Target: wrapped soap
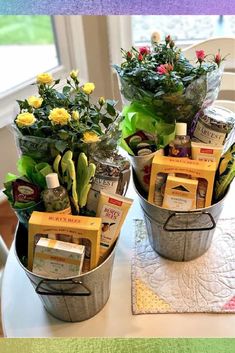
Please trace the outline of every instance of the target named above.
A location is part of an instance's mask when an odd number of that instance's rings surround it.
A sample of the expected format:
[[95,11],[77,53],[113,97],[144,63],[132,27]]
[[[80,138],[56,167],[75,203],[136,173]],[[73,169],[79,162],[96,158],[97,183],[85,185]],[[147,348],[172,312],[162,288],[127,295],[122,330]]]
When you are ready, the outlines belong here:
[[216,174],[215,181],[214,192],[214,196],[213,198],[215,202],[219,201],[220,199],[224,197],[225,194],[235,175],[235,142],[226,152],[221,158]]
[[214,106],[210,106],[201,113],[197,119],[193,133],[193,140],[198,142],[202,142],[206,144],[220,145],[224,145],[224,151],[233,143],[235,120],[235,116],[233,112],[229,110],[222,107]]
[[38,275],[52,278],[56,279],[60,278],[71,277],[80,275],[83,263],[85,248],[83,245],[76,244],[60,241],[44,238],[40,238],[36,245],[34,258],[33,265],[33,272]]

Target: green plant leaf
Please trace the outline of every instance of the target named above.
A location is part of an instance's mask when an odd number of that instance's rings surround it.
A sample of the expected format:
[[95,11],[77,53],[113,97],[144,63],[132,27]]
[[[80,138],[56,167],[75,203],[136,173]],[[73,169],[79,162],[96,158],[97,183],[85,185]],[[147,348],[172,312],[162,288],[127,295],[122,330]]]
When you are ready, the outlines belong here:
[[23,155],[17,162],[17,169],[20,175],[25,176],[27,176],[27,170],[30,168],[34,167],[36,163],[32,158],[26,155]]
[[107,103],[107,108],[106,108],[108,113],[112,116],[115,116],[116,115],[116,111],[114,107],[112,106],[114,105],[110,105],[112,104]]
[[56,149],[60,152],[63,153],[64,151],[67,147],[67,143],[64,141],[60,140],[56,142],[55,145]]
[[62,91],[64,95],[66,95],[71,91],[71,87],[69,86],[64,86]]

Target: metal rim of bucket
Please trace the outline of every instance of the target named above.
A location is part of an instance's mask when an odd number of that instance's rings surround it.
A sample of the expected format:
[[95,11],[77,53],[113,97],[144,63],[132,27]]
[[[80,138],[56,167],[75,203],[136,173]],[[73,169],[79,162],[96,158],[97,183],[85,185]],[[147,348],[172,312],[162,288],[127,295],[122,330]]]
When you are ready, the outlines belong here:
[[[112,250],[108,257],[99,265],[95,267],[95,268],[89,271],[79,275],[75,276],[65,277],[61,278],[57,278],[43,277],[45,279],[52,282],[61,281],[66,281],[64,282],[71,280],[81,278],[81,279],[85,276],[94,272],[106,263],[110,258],[113,254],[113,253],[116,249],[116,248],[118,241],[119,240],[117,240],[114,245]],[[18,256],[16,246],[16,238],[15,236],[14,243],[14,252],[18,262],[24,271],[25,271],[31,275],[32,275],[38,278],[38,279],[42,279],[42,277],[27,269],[22,263],[19,257]],[[16,235],[19,227],[19,221],[15,232]]]

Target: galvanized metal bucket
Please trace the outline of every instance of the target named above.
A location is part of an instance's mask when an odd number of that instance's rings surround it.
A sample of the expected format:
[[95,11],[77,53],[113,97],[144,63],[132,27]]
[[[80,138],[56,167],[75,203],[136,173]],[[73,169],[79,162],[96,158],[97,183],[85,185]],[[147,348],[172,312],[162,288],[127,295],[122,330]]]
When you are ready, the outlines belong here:
[[195,259],[205,253],[209,248],[211,244],[216,225],[224,205],[225,196],[221,201],[209,207],[185,212],[176,212],[152,204],[147,201],[146,195],[141,188],[134,174],[133,177],[136,191],[139,197],[141,207],[143,211],[149,240],[152,247],[158,254],[168,259],[176,261],[187,261]]
[[110,292],[112,271],[115,252],[115,246],[108,258],[100,265],[91,271],[76,277],[72,277],[64,279],[53,280],[49,278],[39,276],[28,270],[22,263],[22,259],[27,253],[27,232],[23,225],[19,225],[16,233],[15,242],[15,250],[16,258],[30,280],[36,292],[39,296],[48,312],[55,317],[64,321],[76,322],[86,320],[97,314],[104,306],[109,298]]

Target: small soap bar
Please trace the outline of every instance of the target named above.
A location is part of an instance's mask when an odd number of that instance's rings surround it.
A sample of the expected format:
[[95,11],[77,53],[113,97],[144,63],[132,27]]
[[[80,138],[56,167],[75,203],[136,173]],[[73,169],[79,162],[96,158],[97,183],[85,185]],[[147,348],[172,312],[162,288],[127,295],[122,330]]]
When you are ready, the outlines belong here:
[[196,180],[189,179],[170,176],[168,175],[167,179],[162,207],[178,211],[189,211],[196,208],[196,200],[198,181]]
[[38,275],[45,277],[57,279],[62,278],[71,277],[80,275],[84,259],[85,247],[81,245],[49,239],[41,237],[36,245],[34,258],[33,265],[33,272]]

